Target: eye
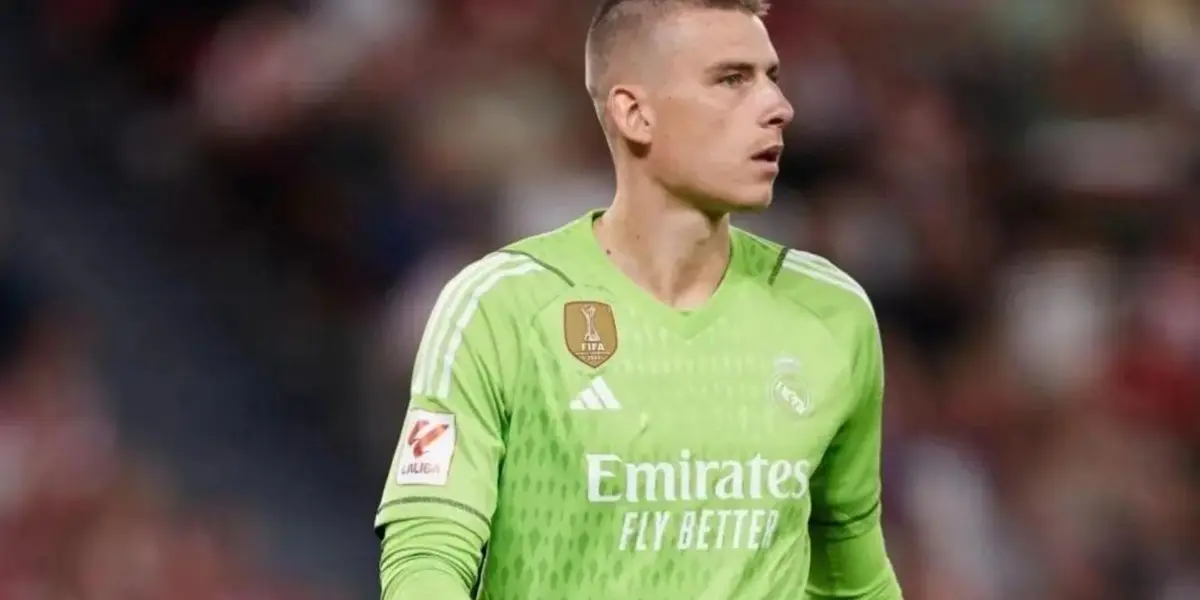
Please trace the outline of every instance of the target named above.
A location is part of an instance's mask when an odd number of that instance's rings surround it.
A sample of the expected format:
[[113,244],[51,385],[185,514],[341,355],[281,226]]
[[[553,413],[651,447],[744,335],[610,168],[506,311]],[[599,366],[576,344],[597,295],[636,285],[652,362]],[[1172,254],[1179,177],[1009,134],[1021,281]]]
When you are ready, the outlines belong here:
[[747,79],[746,74],[739,72],[734,72],[721,76],[718,80],[718,84],[729,87],[735,87],[744,83]]

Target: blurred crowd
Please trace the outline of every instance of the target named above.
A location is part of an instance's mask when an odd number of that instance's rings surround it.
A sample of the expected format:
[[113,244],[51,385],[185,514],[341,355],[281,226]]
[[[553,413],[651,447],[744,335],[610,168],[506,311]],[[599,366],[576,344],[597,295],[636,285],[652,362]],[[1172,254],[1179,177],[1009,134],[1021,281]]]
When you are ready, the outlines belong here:
[[266,600],[328,598],[281,575],[268,572],[253,554],[261,547],[254,526],[243,521],[235,506],[194,506],[174,496],[166,466],[121,445],[111,421],[101,385],[86,353],[86,324],[34,274],[8,258],[0,270],[0,598],[7,600],[99,600],[252,598]]
[[[890,550],[910,600],[1180,600],[1200,598],[1200,46],[1200,4],[1186,0],[795,0],[778,2],[767,22],[783,61],[783,86],[797,109],[774,207],[739,223],[779,241],[827,255],[864,284],[883,323],[887,363],[885,510]],[[612,188],[606,151],[582,84],[582,41],[592,4],[578,0],[403,0],[221,1],[187,4],[134,0],[45,0],[29,10],[38,51],[75,77],[54,88],[105,99],[116,87],[128,101],[81,107],[95,162],[140,187],[152,201],[121,199],[119,208],[169,246],[180,269],[204,278],[209,301],[241,325],[242,339],[303,402],[299,413],[357,450],[364,477],[380,487],[402,417],[410,363],[434,295],[456,269],[493,246],[553,227],[609,200]],[[74,352],[75,325],[37,331],[6,364],[0,440],[0,598],[214,598],[263,590],[250,526],[229,506],[179,506],[139,453],[125,450],[104,415],[102,382]]]

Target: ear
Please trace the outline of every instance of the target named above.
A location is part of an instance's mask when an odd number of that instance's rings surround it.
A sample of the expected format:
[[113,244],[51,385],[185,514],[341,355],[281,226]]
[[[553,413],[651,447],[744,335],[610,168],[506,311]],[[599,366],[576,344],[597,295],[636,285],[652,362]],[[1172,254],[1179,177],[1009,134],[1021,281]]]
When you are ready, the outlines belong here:
[[624,138],[632,142],[643,145],[650,143],[653,125],[653,112],[647,101],[648,97],[644,90],[639,86],[622,85],[613,87],[608,98],[608,109],[616,131]]

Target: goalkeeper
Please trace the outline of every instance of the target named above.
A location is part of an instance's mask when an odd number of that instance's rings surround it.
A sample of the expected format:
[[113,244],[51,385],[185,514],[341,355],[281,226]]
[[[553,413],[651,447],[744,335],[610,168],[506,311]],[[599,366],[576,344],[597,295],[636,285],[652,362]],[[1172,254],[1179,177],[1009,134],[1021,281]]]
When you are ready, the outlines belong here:
[[854,280],[822,257],[774,244],[730,225],[730,214],[766,209],[779,168],[783,131],[794,115],[777,82],[779,62],[762,20],[767,10],[763,0],[607,0],[595,14],[586,43],[586,81],[614,158],[617,189],[613,203],[550,233],[517,242],[464,268],[443,290],[428,321],[414,368],[410,406],[374,526],[382,539],[381,578],[384,600],[680,600],[901,599],[901,592],[886,552],[880,522],[880,469],[883,360],[878,326],[868,297]]

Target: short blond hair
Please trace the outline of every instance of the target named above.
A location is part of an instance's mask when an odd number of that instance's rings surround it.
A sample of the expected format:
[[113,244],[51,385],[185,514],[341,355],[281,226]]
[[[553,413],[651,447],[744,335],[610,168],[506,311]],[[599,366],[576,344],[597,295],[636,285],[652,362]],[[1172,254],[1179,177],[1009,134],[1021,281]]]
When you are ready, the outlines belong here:
[[616,48],[626,46],[630,38],[644,33],[655,20],[675,10],[684,9],[711,9],[736,11],[764,18],[770,9],[770,0],[604,0],[599,6],[592,19],[586,36],[586,87],[594,101],[601,102],[607,91],[601,83],[606,80],[612,56]]

